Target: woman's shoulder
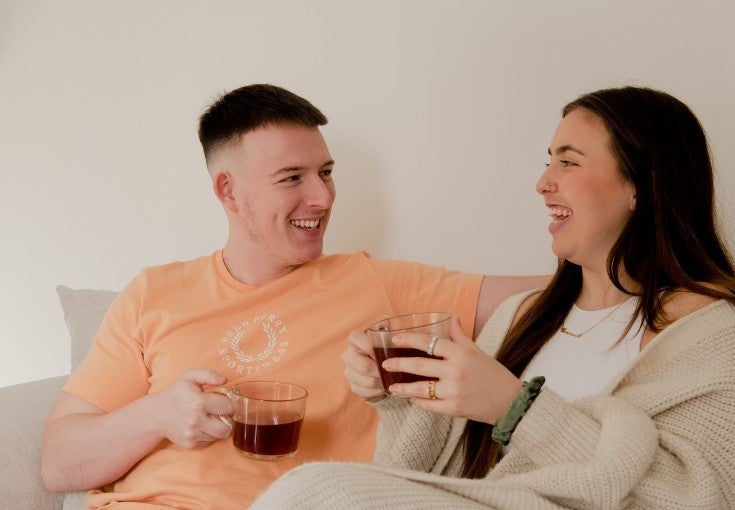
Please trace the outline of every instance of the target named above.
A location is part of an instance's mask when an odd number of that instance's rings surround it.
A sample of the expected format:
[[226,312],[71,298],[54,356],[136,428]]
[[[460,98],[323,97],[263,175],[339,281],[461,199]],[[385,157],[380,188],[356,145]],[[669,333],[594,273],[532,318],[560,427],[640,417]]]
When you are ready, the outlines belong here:
[[543,290],[539,289],[534,291],[528,292],[518,295],[519,301],[512,320],[511,325],[515,325],[518,320],[528,311],[540,296]]
[[511,296],[498,306],[477,337],[476,344],[486,352],[495,353],[506,333],[509,329],[524,312],[536,298],[540,294],[541,290],[536,289],[519,293]]
[[[661,298],[661,310],[663,313],[662,320],[667,324],[674,322],[684,317],[719,300],[720,298],[681,288],[677,288],[664,292]],[[702,283],[703,286],[724,294],[732,294],[732,292],[725,288],[714,284]]]

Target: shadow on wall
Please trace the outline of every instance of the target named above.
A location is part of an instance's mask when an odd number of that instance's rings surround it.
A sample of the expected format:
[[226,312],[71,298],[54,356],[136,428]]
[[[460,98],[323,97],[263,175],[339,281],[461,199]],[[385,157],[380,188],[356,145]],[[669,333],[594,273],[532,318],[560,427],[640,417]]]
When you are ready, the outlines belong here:
[[383,252],[387,241],[389,209],[385,199],[385,184],[381,179],[382,174],[378,170],[381,163],[375,155],[376,151],[369,151],[368,147],[357,145],[355,141],[333,136],[327,141],[336,161],[335,182],[337,194],[325,240],[325,254],[365,250],[376,256]]

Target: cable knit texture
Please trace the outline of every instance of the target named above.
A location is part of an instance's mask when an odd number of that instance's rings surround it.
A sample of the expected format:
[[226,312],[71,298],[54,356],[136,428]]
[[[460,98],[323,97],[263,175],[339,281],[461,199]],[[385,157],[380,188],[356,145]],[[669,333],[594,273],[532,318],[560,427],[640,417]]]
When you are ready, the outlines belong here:
[[[459,508],[534,509],[569,508],[592,509],[645,508],[688,509],[722,509],[735,507],[735,313],[735,305],[720,300],[668,326],[644,350],[632,366],[605,389],[604,394],[569,403],[550,390],[543,389],[513,434],[510,451],[484,480],[457,479],[463,455],[458,443],[466,421],[420,411],[406,400],[390,398],[376,404],[382,414],[374,465],[339,463],[315,463],[302,466],[283,476],[257,501],[253,508],[330,509],[344,508],[367,509],[394,508],[417,509]],[[492,317],[478,339],[478,345],[490,354],[496,351],[526,293],[509,299]]]

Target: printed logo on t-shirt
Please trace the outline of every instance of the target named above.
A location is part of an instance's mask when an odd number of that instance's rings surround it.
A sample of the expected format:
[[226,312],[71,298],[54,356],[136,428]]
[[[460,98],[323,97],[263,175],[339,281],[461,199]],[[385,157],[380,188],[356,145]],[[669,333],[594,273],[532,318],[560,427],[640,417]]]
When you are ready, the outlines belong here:
[[288,341],[284,338],[287,330],[284,324],[273,314],[265,314],[236,324],[220,338],[221,345],[218,352],[223,363],[237,374],[248,375],[256,374],[278,362],[284,356]]

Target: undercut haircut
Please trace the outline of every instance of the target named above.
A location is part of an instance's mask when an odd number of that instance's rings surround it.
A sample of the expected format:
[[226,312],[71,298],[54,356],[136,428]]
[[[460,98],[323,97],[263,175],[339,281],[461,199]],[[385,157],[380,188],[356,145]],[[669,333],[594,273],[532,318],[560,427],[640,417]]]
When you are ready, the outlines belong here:
[[272,125],[288,125],[308,127],[318,127],[326,124],[328,120],[322,112],[307,100],[283,88],[268,84],[252,84],[235,89],[220,96],[209,106],[199,119],[198,136],[204,152],[205,159],[208,165],[214,153],[235,138],[257,129]]

